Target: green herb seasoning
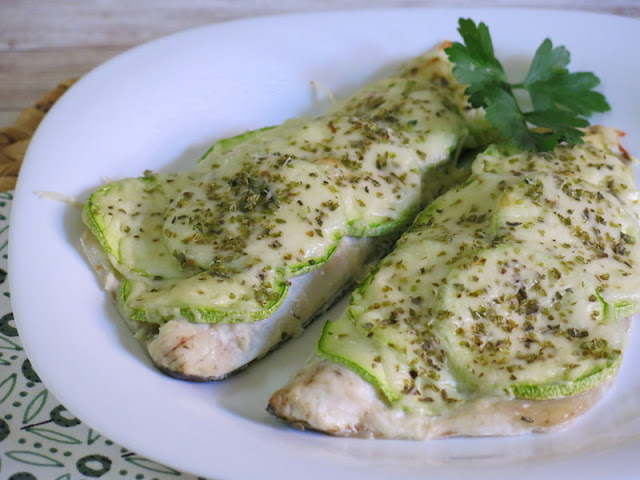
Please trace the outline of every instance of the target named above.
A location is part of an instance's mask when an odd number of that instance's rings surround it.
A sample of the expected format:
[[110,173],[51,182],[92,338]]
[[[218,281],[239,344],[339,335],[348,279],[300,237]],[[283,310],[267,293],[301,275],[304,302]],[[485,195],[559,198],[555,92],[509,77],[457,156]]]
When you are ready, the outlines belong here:
[[[351,367],[383,392],[388,400],[402,408],[427,415],[440,414],[460,402],[483,395],[541,399],[572,395],[594,386],[619,365],[627,331],[620,318],[639,310],[640,278],[635,267],[640,259],[637,191],[633,187],[633,174],[623,152],[614,154],[617,138],[611,131],[595,127],[586,132],[584,144],[558,147],[555,151],[537,154],[506,146],[490,146],[472,165],[473,176],[465,183],[441,196],[422,212],[368,281],[354,294],[347,315],[327,324],[317,348],[320,355]],[[612,190],[611,185],[627,186]]]

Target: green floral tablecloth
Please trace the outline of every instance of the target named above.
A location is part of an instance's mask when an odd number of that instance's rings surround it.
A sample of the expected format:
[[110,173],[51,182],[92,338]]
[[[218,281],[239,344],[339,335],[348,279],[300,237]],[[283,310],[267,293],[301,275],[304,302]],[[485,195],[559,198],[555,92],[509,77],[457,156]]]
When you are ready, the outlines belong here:
[[13,196],[11,192],[0,193],[0,480],[78,480],[99,478],[105,480],[119,479],[126,480],[197,480],[194,476],[185,474],[145,458],[116,444],[80,421],[51,395],[41,381],[22,348],[12,311],[7,273],[9,216]]

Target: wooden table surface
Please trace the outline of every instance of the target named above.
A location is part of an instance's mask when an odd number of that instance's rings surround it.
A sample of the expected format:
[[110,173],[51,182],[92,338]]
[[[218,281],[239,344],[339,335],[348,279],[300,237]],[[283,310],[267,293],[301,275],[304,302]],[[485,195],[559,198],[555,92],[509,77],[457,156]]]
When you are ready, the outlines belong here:
[[149,0],[0,0],[0,127],[12,123],[22,109],[32,104],[45,93],[67,78],[82,75],[105,60],[137,44],[191,27],[245,17],[280,13],[379,7],[452,6],[486,6],[573,9],[640,17],[640,0],[531,0],[527,1],[489,0],[463,1],[427,0]]

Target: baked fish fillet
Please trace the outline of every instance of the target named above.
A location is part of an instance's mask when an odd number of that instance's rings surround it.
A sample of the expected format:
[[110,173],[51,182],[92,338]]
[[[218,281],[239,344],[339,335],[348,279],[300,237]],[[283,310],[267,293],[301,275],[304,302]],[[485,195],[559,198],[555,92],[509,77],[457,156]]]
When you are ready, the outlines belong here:
[[425,203],[470,173],[455,164],[461,151],[485,144],[494,133],[487,125],[482,112],[469,107],[441,46],[403,65],[394,75],[376,82],[335,105],[325,116],[291,120],[279,126],[248,133],[216,143],[191,171],[175,174],[145,172],[145,176],[108,183],[91,194],[82,211],[88,230],[83,240],[89,260],[118,304],[118,310],[159,369],[170,375],[196,381],[219,380],[265,354],[284,340],[302,333],[303,327],[367,272],[371,261],[380,258]]
[[561,145],[549,153],[527,153],[506,145],[492,145],[475,159],[470,180],[440,197],[424,210],[370,277],[353,294],[349,308],[338,320],[327,322],[313,358],[282,388],[272,395],[267,410],[295,426],[342,436],[425,439],[453,436],[507,435],[546,431],[564,426],[596,404],[612,383],[624,354],[631,316],[640,310],[640,249],[639,198],[629,155],[619,144],[619,131],[595,126],[586,132],[584,145]]

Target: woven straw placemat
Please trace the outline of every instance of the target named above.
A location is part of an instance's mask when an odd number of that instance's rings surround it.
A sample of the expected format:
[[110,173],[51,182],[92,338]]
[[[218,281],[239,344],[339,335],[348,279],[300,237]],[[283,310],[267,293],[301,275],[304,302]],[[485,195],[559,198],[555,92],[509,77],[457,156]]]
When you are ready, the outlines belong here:
[[60,83],[55,89],[48,92],[31,107],[26,108],[22,111],[13,125],[0,128],[0,192],[14,189],[19,171],[30,141],[36,129],[45,115],[53,105],[68,89],[77,80],[73,78]]

